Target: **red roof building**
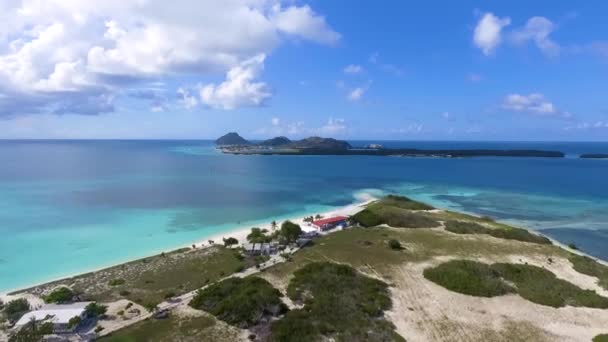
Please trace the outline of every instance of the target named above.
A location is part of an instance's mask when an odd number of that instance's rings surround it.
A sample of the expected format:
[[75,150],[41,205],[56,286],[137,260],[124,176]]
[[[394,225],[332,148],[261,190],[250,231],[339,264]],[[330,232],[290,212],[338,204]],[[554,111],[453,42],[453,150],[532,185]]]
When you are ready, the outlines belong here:
[[312,224],[321,230],[326,230],[331,229],[339,225],[346,225],[346,220],[347,222],[348,217],[344,216],[337,216],[335,217],[334,217],[313,221]]

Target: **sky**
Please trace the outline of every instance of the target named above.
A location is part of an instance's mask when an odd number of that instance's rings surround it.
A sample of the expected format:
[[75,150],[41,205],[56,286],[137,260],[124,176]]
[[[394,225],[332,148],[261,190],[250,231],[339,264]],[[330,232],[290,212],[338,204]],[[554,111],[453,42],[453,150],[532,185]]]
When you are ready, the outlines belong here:
[[600,0],[579,1],[555,0],[523,1],[430,1],[246,0],[106,0],[102,2],[83,0],[0,0],[0,139],[213,139],[229,131],[237,131],[246,138],[259,139],[282,135],[295,139],[313,135],[350,139],[407,140],[473,140],[608,141],[608,2]]

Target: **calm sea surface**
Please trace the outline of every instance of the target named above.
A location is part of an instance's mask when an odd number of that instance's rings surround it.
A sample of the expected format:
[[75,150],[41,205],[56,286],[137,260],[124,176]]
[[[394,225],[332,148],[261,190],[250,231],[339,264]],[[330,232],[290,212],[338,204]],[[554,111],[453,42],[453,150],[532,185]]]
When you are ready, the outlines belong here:
[[[485,158],[451,159],[356,156],[236,156],[218,154],[210,141],[0,141],[0,291],[13,289],[185,245],[241,226],[307,213],[324,211],[356,201],[367,193],[378,194],[396,192],[443,207],[486,215],[538,230],[565,243],[574,242],[584,251],[608,261],[608,160],[583,160],[576,158],[579,153],[608,153],[608,143],[384,142],[384,146],[430,148],[530,148],[564,151],[569,157],[562,159],[522,158]],[[368,142],[353,142],[354,146]]]

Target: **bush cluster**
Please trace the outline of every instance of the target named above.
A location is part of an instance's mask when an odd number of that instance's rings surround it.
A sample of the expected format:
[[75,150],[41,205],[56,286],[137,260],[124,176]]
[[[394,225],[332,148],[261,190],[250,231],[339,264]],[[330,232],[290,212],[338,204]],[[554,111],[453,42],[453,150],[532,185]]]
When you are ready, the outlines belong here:
[[608,308],[608,298],[603,297],[591,290],[584,290],[564,280],[558,278],[551,272],[545,269],[531,265],[500,263],[490,265],[473,261],[463,260],[454,260],[442,264],[436,267],[425,269],[424,277],[452,291],[475,296],[492,297],[512,292],[516,292],[522,297],[538,304],[554,307],[563,307],[567,305],[580,307],[601,308]]
[[578,272],[581,273],[598,278],[599,282],[598,281],[599,285],[608,290],[608,267],[586,256],[582,256],[574,254],[572,254],[569,259],[572,264],[574,269]]
[[189,305],[194,308],[204,310],[212,314],[221,320],[241,328],[248,328],[256,325],[266,318],[283,314],[288,309],[281,300],[282,294],[264,279],[257,277],[250,277],[246,278],[229,278],[201,290],[197,294],[192,300]]
[[459,234],[483,234],[490,235],[497,238],[542,244],[551,244],[551,242],[548,238],[534,234],[524,229],[511,227],[507,228],[488,228],[474,222],[456,221],[448,221],[444,224],[447,231]]
[[271,341],[312,341],[325,340],[348,341],[399,341],[403,339],[394,332],[394,326],[384,318],[384,311],[390,309],[391,303],[387,285],[381,281],[363,276],[355,271],[353,267],[326,262],[308,264],[295,272],[287,291],[288,295],[293,301],[304,304],[303,308],[290,311],[281,319],[273,323],[271,327]]
[[62,286],[54,290],[48,295],[44,297],[44,301],[47,303],[56,303],[60,304],[70,302],[72,301],[74,297],[74,293],[70,288]]

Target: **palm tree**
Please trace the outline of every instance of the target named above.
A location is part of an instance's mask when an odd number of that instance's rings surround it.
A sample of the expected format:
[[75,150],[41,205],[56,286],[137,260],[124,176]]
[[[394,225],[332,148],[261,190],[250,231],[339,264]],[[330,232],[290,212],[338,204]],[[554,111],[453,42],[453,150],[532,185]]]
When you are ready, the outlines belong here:
[[271,226],[273,231],[276,230],[277,226],[277,222],[273,220],[271,223]]

